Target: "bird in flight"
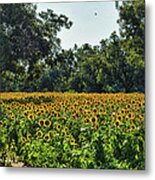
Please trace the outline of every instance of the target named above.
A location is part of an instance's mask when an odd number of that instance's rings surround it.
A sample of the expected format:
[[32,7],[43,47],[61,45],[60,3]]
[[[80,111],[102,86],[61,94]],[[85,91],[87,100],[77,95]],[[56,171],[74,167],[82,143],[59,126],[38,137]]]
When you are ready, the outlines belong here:
[[97,12],[95,12],[94,15],[97,16]]

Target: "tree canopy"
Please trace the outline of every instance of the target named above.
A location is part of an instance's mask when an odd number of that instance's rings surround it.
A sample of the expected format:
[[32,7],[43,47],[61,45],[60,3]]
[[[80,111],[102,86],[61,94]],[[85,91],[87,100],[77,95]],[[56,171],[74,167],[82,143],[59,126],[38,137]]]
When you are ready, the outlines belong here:
[[73,48],[66,50],[61,47],[61,39],[58,38],[58,33],[63,28],[71,29],[72,23],[65,15],[56,15],[53,10],[49,9],[38,14],[37,13],[37,6],[33,4],[1,4],[0,7],[0,85],[0,91],[55,91],[98,92],[144,92],[145,88],[145,15],[145,6],[144,1],[125,1],[120,4],[116,3],[119,15],[118,21],[120,34],[118,35],[115,31],[111,33],[111,35],[105,39],[101,39],[99,45],[93,46],[90,44],[86,43],[79,47],[75,44]]

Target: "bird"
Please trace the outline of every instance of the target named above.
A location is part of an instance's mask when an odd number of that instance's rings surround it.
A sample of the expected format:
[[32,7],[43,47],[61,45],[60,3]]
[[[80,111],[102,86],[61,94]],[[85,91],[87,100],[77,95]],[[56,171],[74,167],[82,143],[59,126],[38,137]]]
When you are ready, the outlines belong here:
[[95,12],[94,15],[97,16],[97,12]]

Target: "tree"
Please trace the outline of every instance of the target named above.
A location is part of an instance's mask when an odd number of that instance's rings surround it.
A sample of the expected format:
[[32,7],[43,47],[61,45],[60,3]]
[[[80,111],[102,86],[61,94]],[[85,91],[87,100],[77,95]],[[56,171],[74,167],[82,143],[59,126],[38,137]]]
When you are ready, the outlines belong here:
[[119,17],[118,21],[120,29],[120,35],[117,35],[115,31],[111,33],[109,38],[101,40],[99,45],[93,46],[87,43],[83,44],[80,48],[76,44],[73,49],[65,50],[61,48],[61,40],[57,37],[57,33],[64,27],[68,29],[71,27],[72,23],[65,15],[56,15],[50,8],[46,12],[36,13],[37,6],[33,4],[14,4],[0,5],[0,69],[1,91],[65,91],[74,90],[80,92],[137,92],[135,91],[144,92],[145,76],[144,58],[145,56],[144,51],[145,47],[144,34],[145,36],[144,28],[145,10],[144,1],[126,1],[121,3],[117,2],[116,7],[119,13]]
[[117,35],[115,31],[110,35],[109,39],[103,40],[101,40],[100,44],[100,53],[102,57],[103,61],[102,60],[103,67],[102,65],[102,70],[100,70],[100,75],[98,78],[98,80],[102,82],[103,86],[103,90],[106,92],[113,92],[124,91],[123,84],[124,78],[123,80],[122,71],[122,63],[124,60],[123,53],[121,49],[120,40],[119,36]]
[[[40,71],[32,71],[38,66],[44,62],[51,65],[53,63],[56,56],[59,50],[61,49],[60,44],[60,40],[57,36],[57,32],[61,30],[62,27],[71,28],[72,22],[68,20],[66,16],[62,15],[58,16],[52,10],[48,9],[47,12],[41,12],[38,16],[36,12],[37,6],[33,4],[2,4],[0,7],[0,41],[1,45],[0,52],[1,55],[0,60],[1,70],[0,68],[1,75],[1,79],[2,89],[6,90],[5,82],[9,80],[6,77],[6,72],[12,75],[15,81],[20,79],[22,75],[25,80],[25,85],[31,84],[32,86],[34,78],[40,76]],[[36,75],[33,74],[36,73]]]
[[67,91],[70,89],[69,84],[69,79],[74,72],[76,68],[76,62],[74,52],[74,51],[70,49],[68,50],[61,50],[57,56],[55,60],[56,62],[52,66],[48,66],[45,72],[46,73],[43,73],[41,77],[40,88],[41,92],[42,90],[49,91]]
[[119,8],[119,18],[118,22],[120,26],[120,34],[121,42],[120,40],[122,51],[123,49],[125,60],[123,66],[122,64],[122,69],[124,68],[124,74],[125,89],[130,92],[133,91],[140,91],[144,92],[145,80],[145,65],[144,61],[145,57],[145,9],[145,2],[143,0],[139,1],[131,1],[123,2],[121,6]]

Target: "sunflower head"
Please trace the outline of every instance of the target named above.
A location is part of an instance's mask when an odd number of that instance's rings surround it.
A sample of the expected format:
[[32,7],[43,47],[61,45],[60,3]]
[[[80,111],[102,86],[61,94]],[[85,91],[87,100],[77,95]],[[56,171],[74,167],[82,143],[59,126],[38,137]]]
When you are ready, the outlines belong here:
[[38,121],[38,125],[41,127],[45,126],[44,125],[44,121],[45,120],[41,119]]
[[51,121],[49,119],[45,119],[44,122],[44,126],[46,127],[50,127],[51,125]]
[[0,121],[0,127],[3,127],[3,121]]
[[114,104],[110,104],[109,106],[109,110],[114,110],[115,107]]
[[85,124],[89,124],[90,123],[90,119],[88,117],[84,119],[84,122]]
[[123,107],[120,111],[123,116],[125,113],[125,109]]
[[120,114],[116,116],[116,120],[120,121],[120,123],[123,119],[123,116]]
[[132,100],[131,103],[132,104],[134,105],[136,102],[135,100]]
[[40,110],[41,114],[44,114],[45,113],[45,109],[43,108],[41,109]]
[[125,108],[128,109],[132,108],[131,107],[131,104],[126,104]]
[[10,105],[9,107],[8,105],[7,110],[9,110],[10,112],[11,108]]
[[95,106],[93,109],[93,113],[97,113],[97,108]]
[[78,145],[77,144],[74,138],[73,137],[70,141],[70,145],[74,146]]
[[114,112],[112,112],[111,116],[114,120],[116,116],[116,113]]
[[132,120],[135,118],[135,114],[131,112],[128,114],[129,119]]
[[97,123],[94,124],[94,129],[97,129],[95,130],[99,129],[99,124]]
[[15,115],[12,113],[10,117],[11,120],[14,120],[15,119]]
[[38,116],[42,116],[42,114],[40,110],[38,110],[37,114]]
[[52,112],[52,116],[55,117],[57,117],[58,113],[56,110],[53,110]]
[[86,137],[81,135],[79,138],[80,143],[81,142],[84,142],[86,139]]
[[139,102],[137,102],[136,106],[137,108],[141,108],[143,105],[143,103]]
[[34,114],[30,113],[32,114],[28,114],[28,118],[29,120],[33,120],[34,118]]
[[31,134],[27,134],[27,139],[30,141],[32,137],[32,135]]
[[140,114],[139,116],[138,114],[138,120],[140,121],[144,121],[144,116]]
[[133,122],[131,125],[131,130],[136,130],[137,128],[135,124]]
[[27,141],[25,137],[21,137],[21,143],[26,143],[26,141]]
[[56,130],[59,131],[61,130],[61,124],[57,123],[59,124],[56,124]]
[[121,121],[117,119],[118,120],[116,120],[114,125],[117,127],[119,127],[121,125]]
[[62,135],[65,137],[67,137],[67,130],[66,132],[64,128],[62,131]]
[[73,119],[75,120],[77,117],[75,113],[73,113],[72,116]]
[[43,136],[43,132],[40,130],[36,132],[36,136],[39,138],[42,138]]
[[44,135],[44,140],[48,142],[49,142],[51,138],[50,139],[50,134],[48,133]]
[[91,121],[93,124],[97,123],[97,117],[96,116],[92,116]]

